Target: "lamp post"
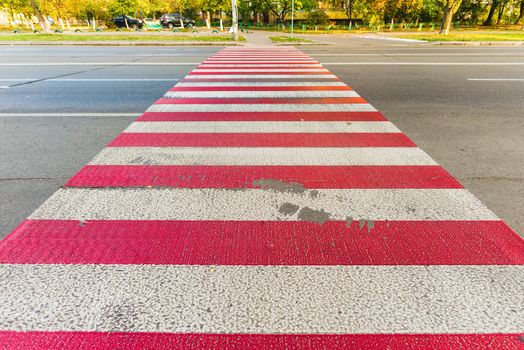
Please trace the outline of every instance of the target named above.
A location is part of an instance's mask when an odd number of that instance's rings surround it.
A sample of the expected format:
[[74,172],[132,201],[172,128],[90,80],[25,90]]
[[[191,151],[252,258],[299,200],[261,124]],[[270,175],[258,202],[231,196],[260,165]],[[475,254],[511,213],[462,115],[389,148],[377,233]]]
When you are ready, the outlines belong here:
[[291,35],[293,38],[294,32],[294,0],[292,0],[292,6],[291,23]]
[[238,41],[238,15],[237,4],[236,0],[232,0],[232,25],[234,37],[235,42]]

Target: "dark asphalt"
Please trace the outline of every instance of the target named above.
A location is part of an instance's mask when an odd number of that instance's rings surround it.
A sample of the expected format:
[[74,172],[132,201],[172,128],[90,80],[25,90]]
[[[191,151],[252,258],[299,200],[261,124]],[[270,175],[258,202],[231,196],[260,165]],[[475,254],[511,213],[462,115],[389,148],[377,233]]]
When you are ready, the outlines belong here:
[[[303,51],[315,57],[372,103],[428,153],[454,175],[470,190],[520,234],[524,233],[524,101],[524,81],[469,81],[468,78],[524,78],[524,65],[506,65],[524,62],[524,47],[460,47],[404,45],[390,42],[366,44],[367,40],[356,40],[353,45],[301,47]],[[147,108],[199,62],[221,48],[177,47],[18,47],[0,47],[0,86],[11,86],[0,90],[0,238],[8,233],[129,124],[136,117],[128,115],[96,116],[42,116],[38,113],[139,113]],[[91,81],[85,79],[157,79],[130,81]],[[77,64],[73,65],[5,65],[14,63]],[[463,62],[489,63],[489,65],[456,65]],[[37,113],[30,116],[6,115],[1,113]],[[445,65],[416,65],[421,62],[447,63]],[[84,62],[114,65],[77,65]],[[370,62],[388,63],[384,65],[360,64]],[[84,79],[80,80],[57,81],[52,79]]]

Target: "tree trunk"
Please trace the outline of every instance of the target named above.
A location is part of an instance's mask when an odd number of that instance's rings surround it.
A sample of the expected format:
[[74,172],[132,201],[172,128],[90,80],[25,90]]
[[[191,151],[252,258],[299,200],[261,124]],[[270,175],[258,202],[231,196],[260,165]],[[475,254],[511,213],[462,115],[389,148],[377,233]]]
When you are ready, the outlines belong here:
[[502,20],[502,16],[504,15],[504,11],[506,10],[506,5],[507,5],[506,1],[502,1],[499,6],[499,11],[497,19],[497,25],[499,25]]
[[449,32],[452,22],[453,13],[451,8],[450,8],[446,5],[444,8],[443,18],[439,34],[445,34],[445,35],[449,34]]
[[286,15],[283,11],[279,16],[279,20],[281,24],[282,28],[282,29],[284,32],[286,28],[285,19]]
[[453,16],[459,8],[462,2],[462,0],[447,0],[444,7],[443,14],[443,18],[440,29],[439,34],[445,34],[445,35],[449,34],[450,28],[451,30],[452,20]]
[[485,26],[489,26],[492,24],[492,20],[496,9],[499,4],[500,0],[493,0],[492,4],[491,6],[487,17],[483,24]]
[[41,26],[44,33],[51,33],[51,30],[48,22],[44,17],[35,1],[36,0],[30,0],[30,3]]
[[211,29],[211,16],[209,11],[207,11],[205,12],[206,20],[206,27],[209,29]]

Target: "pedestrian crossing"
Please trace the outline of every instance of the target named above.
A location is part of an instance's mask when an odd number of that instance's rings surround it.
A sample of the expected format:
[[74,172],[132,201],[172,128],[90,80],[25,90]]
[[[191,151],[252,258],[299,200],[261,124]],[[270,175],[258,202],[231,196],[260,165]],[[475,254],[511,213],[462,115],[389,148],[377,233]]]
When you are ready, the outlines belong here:
[[524,241],[493,213],[361,96],[312,58],[292,47],[228,47],[211,56],[158,100],[0,243],[0,344],[9,349],[422,349],[520,349],[524,343]]

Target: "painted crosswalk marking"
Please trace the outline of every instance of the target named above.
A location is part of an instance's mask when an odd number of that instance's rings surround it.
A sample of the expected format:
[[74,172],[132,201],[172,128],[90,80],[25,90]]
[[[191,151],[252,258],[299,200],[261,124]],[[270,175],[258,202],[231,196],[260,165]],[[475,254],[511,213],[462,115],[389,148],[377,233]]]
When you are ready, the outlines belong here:
[[316,349],[367,348],[516,349],[522,346],[523,319],[524,241],[369,103],[313,59],[292,47],[253,48],[228,47],[206,60],[154,104],[0,243],[0,343],[5,347],[59,349],[105,348]]

